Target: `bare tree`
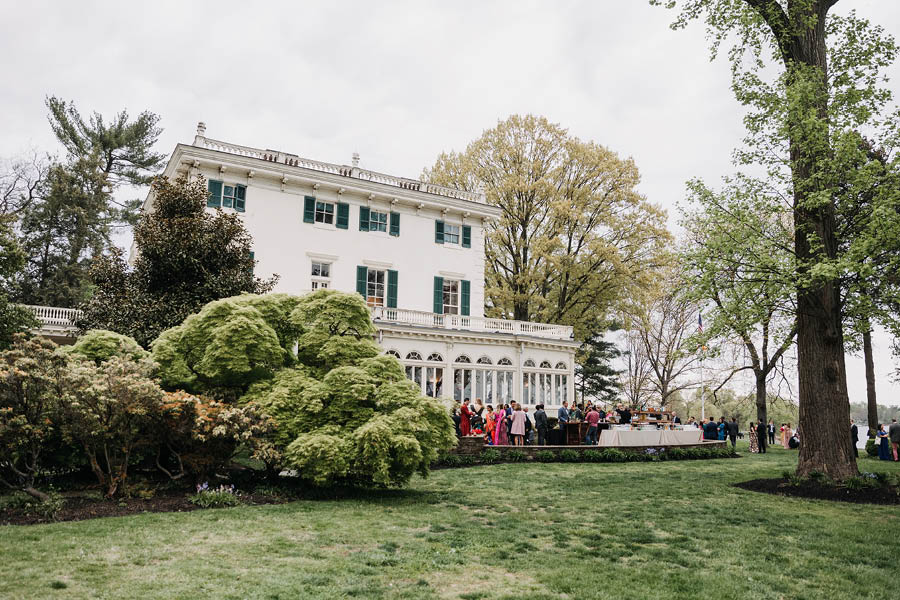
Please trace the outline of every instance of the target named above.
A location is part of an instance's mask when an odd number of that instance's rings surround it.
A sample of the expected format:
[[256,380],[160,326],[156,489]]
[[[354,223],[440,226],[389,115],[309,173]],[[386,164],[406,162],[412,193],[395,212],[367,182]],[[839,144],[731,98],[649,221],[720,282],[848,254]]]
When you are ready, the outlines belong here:
[[40,154],[37,150],[32,150],[25,155],[9,159],[0,159],[0,215],[16,215],[26,208],[43,195],[52,160],[48,156]]
[[630,331],[625,335],[627,369],[621,373],[621,379],[622,389],[628,404],[633,407],[638,407],[647,403],[652,397],[654,387],[651,381],[652,375],[652,368],[648,359],[643,342],[638,334],[634,331]]
[[650,381],[652,388],[662,407],[666,406],[673,394],[694,387],[696,383],[694,375],[700,366],[700,353],[692,352],[688,339],[696,331],[697,307],[681,291],[681,286],[674,284],[670,290],[655,296],[632,315],[632,329],[637,338],[650,369]]

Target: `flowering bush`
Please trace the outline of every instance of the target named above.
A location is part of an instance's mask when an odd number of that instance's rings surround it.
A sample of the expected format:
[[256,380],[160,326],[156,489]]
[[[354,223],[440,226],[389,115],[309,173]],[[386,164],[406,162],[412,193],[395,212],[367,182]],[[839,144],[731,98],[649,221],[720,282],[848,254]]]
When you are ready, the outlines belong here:
[[204,480],[218,469],[225,466],[240,446],[246,446],[253,457],[268,463],[274,462],[278,456],[273,445],[263,437],[272,430],[273,421],[251,404],[241,407],[236,407],[201,396],[195,396],[182,391],[165,393],[160,406],[160,445],[156,461],[157,467],[172,479],[178,479],[190,472],[198,482]]
[[149,446],[155,442],[154,427],[163,391],[150,376],[156,366],[148,357],[137,360],[114,356],[99,366],[89,359],[71,361],[64,377],[65,392],[62,405],[64,435],[83,448],[91,468],[109,498],[126,482],[130,459],[137,448]]
[[47,445],[57,432],[55,421],[59,408],[65,360],[55,353],[56,345],[49,341],[38,338],[27,341],[20,333],[15,339],[12,348],[0,353],[0,483],[19,489],[44,502],[49,500],[48,496],[34,487],[35,476],[43,466],[43,460],[47,454]]

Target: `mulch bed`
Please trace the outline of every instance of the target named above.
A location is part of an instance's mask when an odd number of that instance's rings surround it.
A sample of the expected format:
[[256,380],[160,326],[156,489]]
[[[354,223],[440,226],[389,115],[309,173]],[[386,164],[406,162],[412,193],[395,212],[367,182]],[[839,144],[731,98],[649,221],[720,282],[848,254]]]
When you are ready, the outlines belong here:
[[785,496],[863,504],[894,505],[900,504],[900,496],[894,488],[882,487],[863,489],[849,489],[832,484],[823,484],[816,481],[805,481],[800,485],[792,485],[787,478],[773,478],[771,479],[756,479],[734,484],[738,488],[752,491]]
[[[187,492],[177,491],[169,495],[161,494],[149,499],[135,498],[118,498],[113,500],[99,499],[77,495],[64,495],[66,502],[54,520],[47,519],[35,514],[13,509],[0,510],[0,525],[28,525],[41,523],[65,521],[76,521],[106,517],[124,516],[143,513],[184,512],[204,509],[188,501]],[[255,494],[241,494],[243,505],[279,504],[286,501],[285,499]]]

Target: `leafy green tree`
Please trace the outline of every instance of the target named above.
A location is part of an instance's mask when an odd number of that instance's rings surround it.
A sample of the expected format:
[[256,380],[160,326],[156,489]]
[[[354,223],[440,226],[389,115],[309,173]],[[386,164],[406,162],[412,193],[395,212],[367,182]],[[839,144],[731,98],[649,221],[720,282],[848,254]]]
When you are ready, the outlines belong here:
[[239,216],[220,211],[208,212],[206,208],[207,191],[205,180],[188,181],[184,176],[173,182],[163,178],[157,179],[152,186],[152,210],[144,214],[135,227],[136,258],[131,269],[116,251],[96,261],[91,272],[94,294],[83,306],[82,328],[106,329],[129,335],[146,348],[164,330],[177,325],[211,301],[244,293],[264,293],[274,286],[276,279],[262,280],[253,275],[252,240]]
[[0,483],[12,489],[19,489],[40,500],[46,501],[49,496],[35,487],[35,478],[46,465],[46,457],[50,454],[51,444],[56,435],[66,360],[56,352],[56,345],[41,338],[27,339],[20,334],[11,349],[0,352]]
[[707,306],[705,330],[694,337],[694,347],[709,347],[708,357],[721,357],[720,346],[734,343],[746,349],[743,363],[733,364],[719,386],[724,386],[736,375],[747,370],[752,371],[755,382],[756,420],[765,422],[767,418],[768,396],[767,383],[777,371],[796,336],[796,309],[793,299],[792,274],[795,268],[793,257],[790,218],[777,203],[755,186],[757,182],[737,177],[720,193],[713,192],[698,180],[688,183],[693,210],[688,211],[683,222],[688,242],[679,255],[688,296],[701,306]]
[[282,456],[280,467],[294,469],[314,485],[404,485],[415,472],[426,474],[438,452],[456,446],[455,433],[447,412],[438,401],[422,397],[419,389],[405,379],[403,368],[395,358],[382,355],[373,340],[375,330],[363,299],[358,295],[329,290],[319,290],[302,297],[284,295],[242,296],[212,302],[179,326],[164,332],[152,347],[165,386],[213,394],[244,407],[256,406],[275,421],[276,426],[269,436],[275,456]]
[[591,335],[585,339],[576,355],[575,377],[576,387],[580,394],[582,402],[587,399],[592,398],[596,401],[607,403],[615,402],[622,388],[619,378],[620,372],[613,368],[612,363],[623,355],[613,342],[605,341],[603,331]]
[[263,296],[244,295],[211,302],[202,308],[200,312],[190,316],[180,325],[164,331],[152,345],[153,357],[158,364],[162,384],[169,389],[182,389],[195,393],[211,394],[227,400],[234,400],[245,392],[250,385],[260,380],[269,378],[279,369],[294,362],[293,347],[302,332],[290,325],[292,312],[303,299],[285,294],[272,294]]
[[[740,102],[749,108],[744,120],[747,133],[744,146],[736,154],[736,163],[766,172],[759,187],[782,199],[792,219],[794,268],[790,280],[795,289],[800,415],[800,427],[805,433],[796,471],[802,476],[818,470],[839,481],[857,474],[857,465],[846,429],[849,416],[844,348],[845,311],[841,276],[862,267],[858,257],[840,251],[839,206],[849,180],[857,190],[871,189],[871,172],[856,169],[866,151],[860,148],[858,131],[865,130],[876,146],[889,145],[897,129],[898,116],[887,108],[892,99],[890,91],[882,87],[884,67],[893,61],[898,50],[892,38],[854,13],[838,15],[829,12],[838,0],[686,0],[673,27],[683,27],[696,18],[705,20],[714,56],[724,39],[737,40],[729,54],[733,75],[732,88]],[[678,5],[675,1],[651,0],[652,4]]]
[[513,115],[471,143],[463,153],[442,154],[423,176],[430,181],[470,191],[485,190],[487,202],[502,209],[499,220],[486,224],[486,291],[488,312],[500,317],[575,325],[577,336],[583,337],[597,318],[607,318],[608,309],[622,296],[649,283],[665,256],[663,249],[670,239],[663,210],[649,202],[635,190],[640,175],[632,159],[623,160],[606,147],[570,136],[566,130],[542,117]]

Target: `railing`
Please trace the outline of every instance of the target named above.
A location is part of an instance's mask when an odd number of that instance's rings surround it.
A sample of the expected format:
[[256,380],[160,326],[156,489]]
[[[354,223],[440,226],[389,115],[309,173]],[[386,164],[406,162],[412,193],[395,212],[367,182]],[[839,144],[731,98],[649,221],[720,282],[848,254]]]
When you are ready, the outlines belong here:
[[467,191],[431,183],[399,177],[349,166],[317,161],[274,150],[253,148],[198,136],[194,143],[206,148],[231,154],[264,160],[271,162],[344,176],[426,193],[485,204],[484,193]]
[[373,320],[383,322],[424,326],[434,328],[455,329],[482,332],[515,334],[566,340],[573,339],[573,328],[569,326],[508,320],[491,318],[441,314],[413,310],[381,307],[373,307],[372,312]]
[[74,332],[76,329],[75,323],[81,316],[81,311],[77,309],[30,305],[23,305],[32,311],[41,325],[41,331],[53,331]]

